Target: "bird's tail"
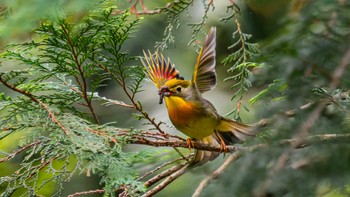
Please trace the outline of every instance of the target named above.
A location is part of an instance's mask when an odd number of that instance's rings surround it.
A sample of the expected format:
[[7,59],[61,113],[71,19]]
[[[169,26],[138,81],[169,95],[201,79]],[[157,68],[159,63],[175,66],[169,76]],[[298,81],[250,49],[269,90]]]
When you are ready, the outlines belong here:
[[223,139],[226,145],[232,145],[246,140],[256,136],[258,130],[257,126],[255,126],[243,124],[233,120],[224,118],[222,117],[219,124],[218,125],[215,130],[217,131],[217,135],[222,139]]
[[[231,145],[242,142],[257,135],[257,130],[258,130],[256,126],[252,126],[243,124],[226,118],[221,118],[221,119],[218,125],[215,129],[216,132],[213,134],[200,140],[196,139],[196,142],[206,143],[215,146],[220,146],[220,140],[224,141],[225,145]],[[199,150],[196,150],[194,157],[191,162],[190,166],[199,166],[209,161],[211,161],[218,157],[220,154],[219,152]]]
[[[200,150],[196,150],[194,154],[194,156],[190,164],[190,166],[199,166],[209,161],[211,161],[218,157],[220,154],[219,152]],[[200,139],[195,139],[196,142],[202,143],[209,144],[213,146],[218,146],[220,145],[214,134],[209,136],[199,140]]]

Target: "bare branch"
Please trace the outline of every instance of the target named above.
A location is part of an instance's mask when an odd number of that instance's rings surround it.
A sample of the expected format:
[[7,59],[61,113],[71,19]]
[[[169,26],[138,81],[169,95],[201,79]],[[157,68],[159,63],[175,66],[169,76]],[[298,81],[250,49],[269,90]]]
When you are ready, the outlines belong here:
[[201,182],[193,194],[192,197],[199,197],[201,193],[202,193],[209,183],[210,181],[218,178],[232,162],[237,160],[240,156],[240,155],[237,151],[237,153],[230,155],[220,167],[216,170],[209,176],[202,180]]
[[332,81],[330,85],[330,88],[334,88],[338,87],[341,81],[343,75],[346,70],[346,68],[350,63],[350,48],[349,48],[344,55],[339,65],[333,73],[332,76]]
[[68,196],[69,197],[73,197],[82,195],[86,195],[99,193],[103,193],[106,191],[103,189],[95,189],[97,190],[92,190],[80,192],[77,192]]
[[172,167],[166,170],[165,170],[159,174],[150,179],[144,183],[144,186],[149,187],[166,177],[169,177],[167,176],[171,175],[176,172],[182,168],[187,165],[187,162],[180,164]]
[[[166,166],[170,165],[176,162],[183,160],[183,158],[179,158],[175,159],[171,161],[164,163],[161,165],[150,171],[146,173],[142,176],[141,176],[136,180],[141,180],[146,177],[165,167]],[[194,155],[192,154],[191,154],[186,157],[189,158]],[[150,181],[149,179],[147,182]]]
[[[143,193],[142,197],[147,197],[155,195],[157,193],[163,189],[168,185],[175,180],[180,176],[185,173],[188,169],[188,166],[184,164],[180,164],[182,168],[178,169],[178,170],[169,176],[163,181],[155,187],[144,194]],[[185,166],[182,166],[183,165]]]

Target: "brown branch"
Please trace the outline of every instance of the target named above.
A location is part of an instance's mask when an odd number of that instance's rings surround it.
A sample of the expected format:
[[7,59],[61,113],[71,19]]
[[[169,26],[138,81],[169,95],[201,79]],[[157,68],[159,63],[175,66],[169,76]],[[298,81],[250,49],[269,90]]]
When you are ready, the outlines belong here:
[[175,173],[188,164],[187,163],[187,162],[180,164],[172,167],[166,170],[165,170],[159,174],[153,177],[144,183],[144,186],[148,187],[152,187],[151,186],[164,178],[169,176]]
[[241,154],[237,153],[229,156],[222,165],[209,176],[202,180],[197,188],[193,194],[192,197],[199,197],[200,195],[204,190],[207,186],[211,180],[213,180],[217,179],[232,162],[237,160],[240,156],[240,155]]
[[[176,162],[183,160],[183,158],[178,158],[176,159],[175,159],[171,161],[164,163],[163,164],[158,166],[154,169],[148,172],[141,176],[137,179],[138,181],[141,180],[146,177],[165,167],[166,166],[167,166]],[[186,157],[189,158],[194,155],[192,154],[191,154]]]
[[109,99],[105,97],[100,97],[102,100],[107,101],[112,104],[115,105],[121,106],[123,107],[135,109],[135,106],[127,104],[121,101]]
[[38,104],[43,106],[43,107],[46,111],[53,122],[57,124],[65,133],[65,134],[69,135],[69,130],[66,128],[64,126],[56,117],[51,111],[50,112],[49,106],[44,103],[43,103],[33,95],[30,93],[23,90],[19,89],[16,87],[8,83],[0,76],[0,82],[3,84],[8,88],[14,91],[27,97],[33,101],[34,102]]
[[39,140],[37,141],[36,141],[27,145],[22,147],[22,148],[16,150],[10,154],[5,157],[0,159],[0,163],[5,162],[14,157],[18,154],[24,151],[33,146],[37,146],[35,145],[39,144],[43,142]]
[[87,127],[86,129],[85,127],[86,130],[95,134],[99,136],[105,137],[106,138],[110,140],[111,142],[116,143],[117,143],[117,139],[113,137],[108,135],[103,131],[95,130]]
[[159,136],[159,135],[164,138],[167,139],[171,138],[173,139],[177,139],[182,141],[186,141],[187,140],[181,137],[176,135],[172,135],[168,133],[160,133],[148,132],[146,131],[141,134],[145,134],[149,136]]
[[[186,141],[171,140],[165,140],[167,139],[161,140],[152,140],[141,137],[134,137],[136,138],[131,138],[129,143],[132,144],[136,144],[147,145],[157,147],[177,147],[188,148],[188,143],[187,145]],[[199,150],[205,150],[209,151],[222,152],[222,148],[218,145],[217,146],[213,145],[195,142],[194,141],[191,148]],[[228,151],[231,152],[235,151],[236,150],[236,146],[234,146],[230,145],[232,146],[227,146]]]
[[[155,187],[144,194],[143,196],[151,196],[157,193],[163,189],[173,181],[180,176],[185,173],[187,169],[187,165],[183,164],[176,166],[164,171],[158,175],[145,182],[145,186],[148,187],[152,186],[155,183],[167,177],[165,180]],[[318,135],[306,137],[304,143],[298,147],[293,148],[304,148],[313,144],[322,143],[337,143],[335,144],[343,143],[350,144],[350,134],[326,134],[322,135]],[[236,160],[241,156],[241,152],[236,152],[228,157],[222,166],[215,171],[208,177],[202,181],[196,190],[193,196],[199,196],[211,180],[215,179],[223,173],[230,163]],[[161,142],[157,141],[148,145],[159,146],[167,146],[171,144],[175,146],[180,147],[187,146],[181,141],[163,141]],[[240,148],[234,147],[227,147],[230,149],[237,150],[250,151],[254,151],[263,148],[269,147],[269,144],[260,144],[250,147],[244,147]],[[221,147],[211,147],[207,144],[203,144],[195,143],[194,146],[198,149],[205,150],[216,151]],[[285,140],[281,140],[277,145],[290,145],[295,143],[299,139],[289,139]],[[284,165],[284,161],[288,155],[284,154],[283,153],[277,163],[282,166]],[[266,184],[270,184],[270,182],[266,182]]]
[[73,193],[75,194],[68,195],[68,197],[73,197],[82,195],[86,195],[99,193],[103,193],[106,191],[103,189],[95,189],[97,190],[92,190],[80,192]]
[[79,60],[78,54],[77,54],[74,43],[72,41],[68,31],[63,24],[61,27],[67,38],[68,45],[70,46],[72,54],[73,59],[77,67],[82,83],[80,81],[75,75],[75,79],[79,85],[82,93],[83,99],[85,100],[86,104],[86,105],[89,109],[95,122],[98,124],[99,124],[99,120],[94,109],[92,105],[92,99],[90,99],[88,93],[86,77],[85,78],[84,70],[83,66]]
[[243,62],[246,62],[247,60],[247,54],[245,46],[246,45],[245,42],[245,38],[243,37],[243,33],[241,27],[241,25],[238,18],[238,12],[234,6],[235,6],[235,4],[233,0],[231,0],[231,1],[233,8],[234,21],[237,27],[237,30],[239,33],[240,38],[239,38],[241,41],[241,48],[243,52]]
[[65,133],[65,134],[69,135],[69,130],[64,126],[62,122],[59,121],[56,117],[50,110],[48,106],[49,105],[47,105],[44,103],[40,103],[44,108],[47,112],[52,121],[58,125]]
[[333,73],[332,76],[332,80],[329,87],[333,89],[338,87],[341,81],[342,77],[346,70],[346,68],[350,63],[350,47],[346,52],[341,61],[339,65]]
[[[140,135],[130,134],[127,130],[123,130],[118,132],[116,136],[124,136],[129,138],[127,144],[135,144],[146,145],[156,147],[175,147],[188,148],[186,141],[182,140],[176,140],[178,139],[169,134],[165,134],[161,140],[160,136],[153,138],[151,134],[146,137]],[[350,143],[350,134],[324,134],[320,135],[314,135],[305,137],[303,143],[299,146],[293,148],[302,148],[313,144],[326,143],[334,144],[341,143],[347,144]],[[256,150],[260,148],[264,148],[268,147],[272,145],[291,145],[296,143],[298,139],[294,138],[292,139],[287,139],[281,140],[274,144],[266,144],[268,143],[254,145],[250,146],[239,146],[231,145],[227,146],[229,152],[242,151],[246,151],[251,152]],[[211,151],[222,152],[219,145],[215,146],[208,144],[193,141],[193,149]],[[153,132],[148,132],[146,133],[150,134]],[[160,133],[152,133],[156,135]]]
[[188,168],[187,169],[187,165],[185,165],[181,167],[183,168],[178,169],[177,171],[173,173],[169,176],[163,181],[152,189],[148,191],[144,194],[143,193],[142,197],[149,197],[154,195],[159,192],[163,189],[168,185],[178,178],[180,176],[186,172]]

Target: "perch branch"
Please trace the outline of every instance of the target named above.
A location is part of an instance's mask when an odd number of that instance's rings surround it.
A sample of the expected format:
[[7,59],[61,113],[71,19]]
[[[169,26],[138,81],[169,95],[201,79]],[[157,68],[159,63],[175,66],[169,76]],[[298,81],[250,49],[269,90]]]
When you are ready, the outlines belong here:
[[240,156],[240,155],[241,154],[237,153],[229,156],[222,165],[209,176],[202,180],[197,188],[193,194],[192,197],[199,197],[200,195],[208,185],[211,180],[213,180],[217,179],[232,162],[237,160]]

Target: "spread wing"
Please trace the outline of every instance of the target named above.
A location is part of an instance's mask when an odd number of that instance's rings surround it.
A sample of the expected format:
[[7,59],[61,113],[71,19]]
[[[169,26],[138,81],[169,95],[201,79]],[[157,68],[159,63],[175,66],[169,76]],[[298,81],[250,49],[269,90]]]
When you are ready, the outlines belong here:
[[198,89],[201,93],[208,91],[212,89],[216,86],[216,77],[215,66],[216,62],[215,58],[216,54],[215,50],[216,44],[216,28],[212,27],[206,37],[202,48],[198,56],[196,63],[194,72],[192,78],[192,83],[194,83],[197,85]]
[[146,74],[149,79],[153,82],[158,89],[160,89],[166,82],[167,81],[174,78],[182,78],[179,76],[179,72],[175,67],[175,65],[171,63],[169,59],[167,60],[165,59],[163,55],[156,52],[153,55],[149,50],[147,55],[145,51],[143,51],[144,55],[144,58],[140,60],[146,69]]

